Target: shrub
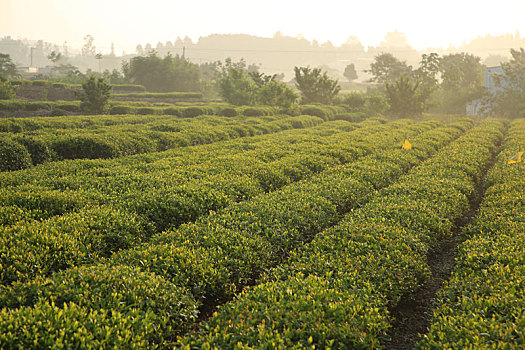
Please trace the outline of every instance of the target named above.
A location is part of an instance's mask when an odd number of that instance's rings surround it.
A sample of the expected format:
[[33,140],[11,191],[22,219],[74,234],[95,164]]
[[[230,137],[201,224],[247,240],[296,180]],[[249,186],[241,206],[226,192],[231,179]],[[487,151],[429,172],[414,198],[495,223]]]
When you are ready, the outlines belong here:
[[350,122],[358,122],[362,121],[366,118],[366,114],[358,112],[359,113],[339,113],[335,115],[334,120],[344,120]]
[[236,109],[227,107],[228,108],[223,108],[219,113],[220,116],[230,117],[234,117],[238,115],[238,113]]
[[111,107],[109,112],[111,115],[126,114],[130,114],[131,112],[131,108],[127,106],[114,106],[112,107]]
[[111,96],[111,86],[102,78],[97,79],[96,77],[92,76],[83,84],[82,83],[83,93],[81,97],[81,110],[86,112],[93,113],[102,113],[105,109]]
[[107,158],[115,157],[117,152],[113,147],[103,140],[88,136],[74,136],[72,137],[68,137],[54,141],[51,145],[52,150],[56,152],[59,157],[63,159],[79,159],[86,158],[90,159]]
[[1,81],[0,79],[0,100],[5,100],[14,99],[16,96],[16,90],[15,88],[10,82],[6,81]]
[[254,107],[248,107],[250,108],[245,108],[243,111],[243,115],[252,117],[263,116],[265,115],[265,111]]
[[301,113],[306,115],[310,115],[319,117],[326,121],[327,119],[328,121],[330,117],[330,113],[325,109],[319,106],[310,106],[302,108]]
[[117,311],[103,310],[94,310],[71,303],[60,308],[51,303],[40,302],[34,307],[25,307],[0,313],[0,349],[14,349],[18,348],[29,349],[81,349],[87,346],[98,349],[107,348],[126,348],[130,349],[149,348],[147,337],[154,335],[156,329],[155,325],[156,319],[150,314],[144,315],[136,310],[132,309],[125,315]]
[[30,167],[32,164],[30,155],[27,149],[22,145],[10,139],[4,138],[0,138],[0,171],[9,171],[22,169]]
[[33,80],[31,83],[32,86],[37,87],[45,87],[50,85],[50,82],[45,80]]
[[52,116],[63,116],[67,115],[67,111],[64,110],[60,108],[54,108],[50,111],[49,115]]
[[37,165],[51,160],[51,153],[47,145],[41,140],[26,136],[18,136],[13,139],[17,142],[25,146],[31,156],[32,161],[33,165]]
[[149,107],[141,107],[136,110],[136,114],[143,115],[150,115],[155,114],[155,110],[153,108]]
[[182,115],[181,109],[172,107],[170,107],[163,110],[163,112],[164,114],[171,115],[179,117],[183,116]]
[[178,331],[184,331],[197,317],[197,304],[188,291],[154,274],[146,273],[137,268],[126,266],[112,266],[105,264],[100,264],[95,266],[83,267],[75,267],[55,274],[48,278],[40,276],[33,280],[23,283],[19,282],[0,292],[0,307],[17,308],[25,306],[33,306],[38,299],[52,302],[57,306],[62,308],[65,304],[74,303],[80,306],[96,309],[109,309],[127,313],[129,309],[133,308],[145,313],[152,312],[157,320],[159,334],[150,334],[152,343],[174,338]]
[[182,110],[182,117],[187,118],[192,118],[201,115],[206,114],[206,111],[203,109],[205,108],[197,107],[189,107]]

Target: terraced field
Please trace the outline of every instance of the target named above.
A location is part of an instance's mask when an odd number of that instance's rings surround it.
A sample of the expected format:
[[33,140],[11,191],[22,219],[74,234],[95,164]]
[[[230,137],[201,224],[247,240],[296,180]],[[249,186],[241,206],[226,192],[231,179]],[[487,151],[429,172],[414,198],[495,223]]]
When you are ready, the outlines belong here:
[[[370,119],[359,122],[337,121],[332,117],[300,116],[227,117],[205,116],[188,119],[169,116],[34,118],[0,122],[5,142],[25,146],[34,164],[26,169],[0,172],[0,348],[92,348],[295,349],[397,348],[518,347],[523,345],[522,246],[523,226],[523,163],[508,164],[507,160],[525,146],[525,121],[479,120],[458,117],[454,122]],[[452,276],[439,292],[433,320],[426,318],[421,337],[404,330],[398,309],[423,294],[430,309],[434,295],[420,293],[436,280],[433,257],[442,254],[443,242],[451,242],[451,251],[458,250]],[[73,156],[73,139],[89,139],[109,147],[107,156],[84,156],[90,148],[82,143],[80,156]],[[40,164],[23,139],[37,140],[54,155]],[[406,138],[413,148],[400,148]]]

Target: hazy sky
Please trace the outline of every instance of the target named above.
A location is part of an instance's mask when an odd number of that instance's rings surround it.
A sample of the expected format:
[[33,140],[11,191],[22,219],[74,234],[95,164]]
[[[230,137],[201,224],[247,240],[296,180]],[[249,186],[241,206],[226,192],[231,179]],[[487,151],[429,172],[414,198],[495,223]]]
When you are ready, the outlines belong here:
[[38,39],[60,44],[66,41],[70,47],[82,47],[84,35],[91,34],[95,39],[94,44],[101,52],[108,52],[113,41],[119,55],[123,49],[131,53],[137,44],[151,43],[154,47],[157,42],[173,41],[178,37],[188,36],[196,42],[199,37],[214,33],[242,33],[270,37],[277,31],[289,36],[303,35],[308,40],[316,39],[321,43],[329,40],[336,45],[344,43],[350,35],[358,37],[364,46],[379,45],[387,32],[396,30],[406,33],[409,44],[417,48],[457,46],[479,35],[513,33],[519,31],[525,36],[525,0],[500,0],[496,2],[465,0],[438,0],[434,2],[419,0],[326,0],[322,1],[296,0],[181,0],[0,0],[0,37],[7,35],[17,38]]

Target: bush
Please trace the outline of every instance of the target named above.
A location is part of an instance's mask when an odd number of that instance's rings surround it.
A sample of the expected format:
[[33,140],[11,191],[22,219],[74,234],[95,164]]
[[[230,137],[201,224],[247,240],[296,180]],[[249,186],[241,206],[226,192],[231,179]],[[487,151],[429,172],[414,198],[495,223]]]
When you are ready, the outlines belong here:
[[37,87],[46,87],[50,85],[50,82],[45,80],[33,80],[31,83],[32,86]]
[[357,112],[359,113],[339,113],[335,115],[334,120],[344,120],[350,122],[358,122],[362,121],[366,118],[366,114]]
[[39,276],[34,280],[24,283],[17,282],[0,293],[0,307],[17,308],[25,306],[33,306],[37,299],[55,303],[57,307],[64,307],[65,304],[74,303],[80,306],[96,309],[104,309],[117,310],[126,314],[131,307],[145,313],[151,312],[156,316],[160,334],[152,334],[152,342],[171,339],[180,331],[187,330],[189,325],[197,318],[197,304],[188,291],[167,281],[163,278],[154,274],[146,273],[137,268],[125,266],[111,266],[104,264],[86,267],[75,267],[55,274],[48,278]]
[[206,110],[205,112],[204,108],[198,107],[189,107],[187,108],[182,110],[182,117],[187,118],[192,118],[201,115],[206,114]]
[[175,116],[180,117],[182,116],[181,109],[172,107],[170,107],[163,110],[163,112],[164,114],[171,115]]
[[32,161],[33,165],[37,165],[46,162],[50,161],[52,157],[49,149],[47,145],[41,140],[26,136],[18,136],[13,139],[17,142],[25,146],[31,156]]
[[72,102],[58,102],[53,105],[53,106],[60,109],[70,112],[78,112],[80,111],[80,107],[78,103]]
[[51,145],[52,150],[62,159],[79,159],[86,158],[90,159],[107,158],[114,158],[117,154],[116,150],[110,145],[106,141],[87,136],[75,136],[73,137],[68,137],[54,141]]
[[6,81],[5,82],[0,80],[0,100],[5,100],[14,99],[16,96],[16,92],[15,88],[10,82]]
[[247,116],[252,117],[264,116],[266,114],[265,111],[254,107],[248,107],[250,108],[245,108],[243,111],[243,115]]
[[329,120],[332,115],[331,111],[327,110],[327,109],[320,106],[305,106],[301,111],[302,114],[316,116],[326,121]]
[[67,88],[67,84],[63,83],[52,83],[51,87],[52,86],[54,88],[63,89]]
[[22,145],[13,141],[13,140],[5,138],[0,138],[0,171],[9,171],[22,169],[30,167],[32,164],[30,155],[27,149]]
[[131,112],[131,108],[127,106],[114,106],[110,108],[109,112],[111,115],[126,114],[130,114]]
[[223,108],[219,113],[220,116],[230,117],[234,117],[238,115],[238,113],[236,109],[227,107],[228,108]]
[[76,349],[91,348],[101,349],[106,348],[115,348],[142,349],[151,347],[147,339],[155,334],[155,325],[156,319],[150,314],[144,315],[136,310],[132,309],[125,315],[119,312],[107,310],[94,310],[71,303],[60,308],[51,303],[40,302],[34,307],[25,307],[0,313],[0,349]]
[[60,108],[54,108],[50,111],[49,115],[52,116],[63,116],[67,115],[67,111],[64,110]]
[[87,112],[101,114],[105,109],[111,96],[111,86],[102,78],[98,79],[92,75],[86,82],[82,84],[83,92],[81,99],[81,110]]
[[141,107],[136,110],[136,114],[143,115],[150,115],[155,114],[155,110],[153,108],[149,107]]
[[144,92],[146,91],[145,87],[141,85],[127,84],[112,84],[112,88],[114,92]]

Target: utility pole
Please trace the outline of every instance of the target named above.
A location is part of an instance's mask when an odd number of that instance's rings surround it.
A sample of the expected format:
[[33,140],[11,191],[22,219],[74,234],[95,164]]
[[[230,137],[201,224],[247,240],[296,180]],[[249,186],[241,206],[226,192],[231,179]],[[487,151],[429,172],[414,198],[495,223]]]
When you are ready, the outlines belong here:
[[186,49],[184,45],[183,48],[182,59],[185,59],[185,53]]
[[33,67],[33,53],[34,49],[32,46],[30,49],[30,67]]

